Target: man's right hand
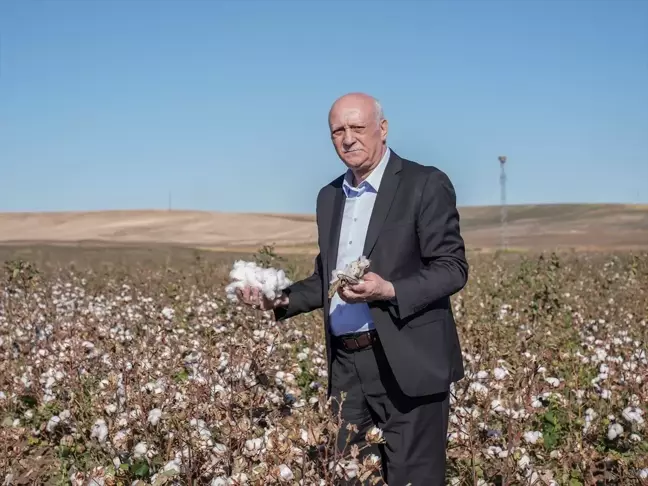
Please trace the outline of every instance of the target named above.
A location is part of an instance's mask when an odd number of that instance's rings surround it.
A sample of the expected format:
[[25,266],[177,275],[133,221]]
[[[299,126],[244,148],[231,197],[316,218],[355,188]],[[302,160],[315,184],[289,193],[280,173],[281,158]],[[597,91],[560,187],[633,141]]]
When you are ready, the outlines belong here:
[[288,304],[288,296],[283,293],[277,298],[273,300],[268,299],[258,288],[246,287],[242,289],[237,289],[236,294],[239,300],[248,305],[265,311],[274,309],[278,307],[286,307]]

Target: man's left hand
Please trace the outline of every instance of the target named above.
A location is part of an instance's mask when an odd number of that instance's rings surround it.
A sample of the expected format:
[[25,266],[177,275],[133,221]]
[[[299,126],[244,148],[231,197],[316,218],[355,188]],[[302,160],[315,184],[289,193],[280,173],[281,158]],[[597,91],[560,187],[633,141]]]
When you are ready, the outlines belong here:
[[391,282],[385,280],[374,272],[369,272],[362,277],[362,282],[355,284],[349,284],[338,290],[341,299],[348,303],[354,303],[381,300],[389,300],[395,297],[395,291]]

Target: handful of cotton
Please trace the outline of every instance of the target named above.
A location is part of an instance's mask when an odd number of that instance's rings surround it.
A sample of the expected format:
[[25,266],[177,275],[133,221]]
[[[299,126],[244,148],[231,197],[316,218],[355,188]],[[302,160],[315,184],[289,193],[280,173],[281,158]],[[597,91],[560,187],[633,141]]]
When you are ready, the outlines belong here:
[[235,302],[238,301],[235,291],[246,287],[250,287],[259,289],[267,299],[273,300],[280,296],[281,292],[293,282],[286,277],[285,273],[282,269],[266,268],[260,267],[254,262],[249,262],[236,260],[229,275],[232,282],[226,287],[226,291],[228,299]]
[[337,269],[333,270],[332,275],[332,279],[330,283],[328,296],[330,300],[334,296],[338,289],[348,284],[355,284],[361,282],[362,278],[366,273],[370,265],[370,261],[364,256],[362,256],[357,259],[347,264],[343,270]]

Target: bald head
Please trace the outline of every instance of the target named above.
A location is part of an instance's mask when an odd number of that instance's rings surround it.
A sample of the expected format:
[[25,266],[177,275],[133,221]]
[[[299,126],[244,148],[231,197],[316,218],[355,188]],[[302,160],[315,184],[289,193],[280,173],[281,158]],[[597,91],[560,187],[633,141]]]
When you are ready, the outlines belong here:
[[360,109],[367,112],[370,112],[378,125],[384,116],[382,107],[377,99],[369,95],[362,93],[350,93],[342,96],[334,102],[329,113],[329,124],[331,119],[331,115],[337,110],[352,109]]
[[371,96],[363,93],[349,93],[337,99],[332,106],[329,113],[329,124],[332,140],[339,157],[353,172],[357,181],[362,180],[377,166],[385,152],[388,124],[384,116],[382,108],[378,100]]

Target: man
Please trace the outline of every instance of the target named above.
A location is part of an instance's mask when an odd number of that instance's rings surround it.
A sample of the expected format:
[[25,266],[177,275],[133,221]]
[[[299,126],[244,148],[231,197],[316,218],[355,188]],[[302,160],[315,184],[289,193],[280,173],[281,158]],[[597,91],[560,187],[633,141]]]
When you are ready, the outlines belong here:
[[[467,281],[468,271],[453,185],[441,170],[401,158],[387,147],[388,123],[377,100],[365,94],[351,93],[336,100],[329,113],[329,127],[335,151],[349,170],[321,189],[318,196],[316,213],[319,250],[313,275],[292,285],[276,301],[268,301],[255,290],[245,289],[238,296],[247,303],[273,312],[278,321],[320,308],[324,310],[327,354],[329,369],[328,396],[339,397],[342,391],[346,393],[342,408],[342,420],[357,425],[359,433],[355,435],[342,427],[338,446],[343,447],[349,433],[352,442],[363,448],[365,434],[374,426],[382,428],[385,445],[368,447],[366,453],[380,452],[385,482],[392,486],[432,486],[444,484],[450,384],[464,377],[462,356],[449,297],[463,288]],[[342,288],[329,302],[328,291],[332,270],[341,268],[363,254],[372,264],[362,283]]]

